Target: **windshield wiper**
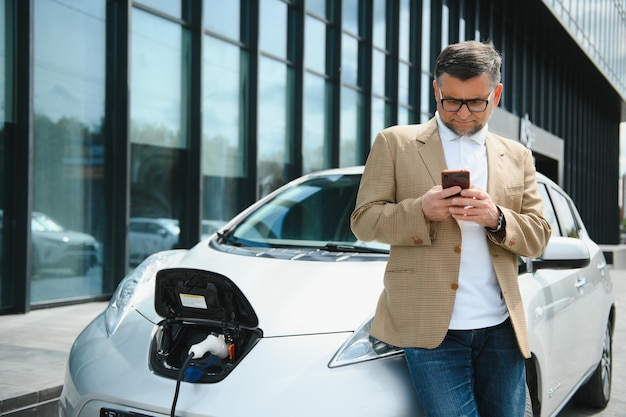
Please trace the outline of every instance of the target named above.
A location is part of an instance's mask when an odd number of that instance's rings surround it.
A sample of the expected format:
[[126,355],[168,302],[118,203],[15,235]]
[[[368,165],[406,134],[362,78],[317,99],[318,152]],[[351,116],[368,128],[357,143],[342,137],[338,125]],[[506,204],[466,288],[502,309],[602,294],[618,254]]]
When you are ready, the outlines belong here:
[[216,233],[219,239],[219,243],[226,244],[230,244],[234,246],[241,246],[243,245],[239,242],[237,240],[233,235],[234,229],[228,229],[223,232],[223,233],[219,231],[217,232]]
[[333,252],[338,252],[361,253],[368,253],[387,254],[390,252],[386,249],[377,248],[355,245],[347,245],[332,243],[328,243],[321,249]]

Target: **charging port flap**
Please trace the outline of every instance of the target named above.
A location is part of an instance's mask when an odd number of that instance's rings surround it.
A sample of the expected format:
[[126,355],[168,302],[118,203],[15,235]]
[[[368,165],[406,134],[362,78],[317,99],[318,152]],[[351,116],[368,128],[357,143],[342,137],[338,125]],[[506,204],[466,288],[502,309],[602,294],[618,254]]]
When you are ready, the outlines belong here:
[[202,270],[178,268],[179,269],[165,269],[158,272],[156,276],[155,303],[156,312],[163,318],[201,323],[223,324],[253,329],[258,326],[258,319],[250,303],[238,287],[228,278],[218,273]]
[[[156,373],[171,378],[176,378],[190,350],[196,352],[205,346],[216,346],[207,350],[207,354],[201,357],[194,357],[192,361],[193,379],[187,382],[217,382],[223,379],[245,356],[262,336],[262,332],[258,327],[258,319],[251,305],[240,289],[229,278],[211,271],[181,268],[159,270],[156,276],[155,295],[155,310],[163,319],[154,335],[151,345],[151,366]],[[224,353],[224,347],[229,354],[215,354],[216,349]]]

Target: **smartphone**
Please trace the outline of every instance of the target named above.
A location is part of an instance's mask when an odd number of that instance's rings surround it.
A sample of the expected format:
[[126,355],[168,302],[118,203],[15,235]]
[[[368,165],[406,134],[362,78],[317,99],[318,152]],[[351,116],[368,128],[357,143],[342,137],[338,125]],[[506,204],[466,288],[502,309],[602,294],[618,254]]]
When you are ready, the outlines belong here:
[[[443,188],[448,188],[457,185],[464,189],[469,188],[470,186],[470,174],[469,170],[443,170],[441,173],[441,180]],[[458,196],[460,194],[457,194],[450,197]]]

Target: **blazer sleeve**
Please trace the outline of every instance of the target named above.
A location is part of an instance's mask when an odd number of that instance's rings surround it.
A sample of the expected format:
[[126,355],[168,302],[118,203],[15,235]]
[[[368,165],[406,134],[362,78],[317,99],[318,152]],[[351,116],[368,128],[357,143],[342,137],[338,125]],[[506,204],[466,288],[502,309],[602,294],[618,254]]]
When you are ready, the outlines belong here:
[[524,172],[523,177],[523,189],[521,203],[510,204],[506,194],[498,198],[503,201],[496,201],[505,217],[506,227],[503,234],[493,233],[487,233],[489,239],[494,243],[517,255],[534,258],[540,256],[546,246],[551,235],[550,226],[543,216],[543,201],[538,192],[536,178],[536,172],[531,152],[528,148],[522,147],[521,157]]
[[[398,129],[388,129],[378,133],[366,162],[354,210],[351,216],[351,228],[356,237],[363,241],[376,241],[392,245],[409,246],[430,245],[434,236],[430,236],[430,226],[424,217],[421,206],[421,197],[433,184],[429,176],[422,175],[418,172],[407,173],[405,168],[398,166],[396,158],[404,158],[406,154],[415,154],[417,145],[414,136]],[[413,181],[410,196],[403,192],[398,192],[398,177],[403,181]]]

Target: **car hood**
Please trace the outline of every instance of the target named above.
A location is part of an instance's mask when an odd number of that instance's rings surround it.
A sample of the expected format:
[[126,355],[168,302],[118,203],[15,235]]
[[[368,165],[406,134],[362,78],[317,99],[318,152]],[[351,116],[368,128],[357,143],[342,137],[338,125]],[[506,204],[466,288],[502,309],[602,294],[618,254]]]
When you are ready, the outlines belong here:
[[79,232],[71,231],[63,231],[59,232],[47,231],[37,231],[32,233],[33,238],[38,239],[44,239],[52,241],[56,241],[67,244],[68,243],[91,243],[95,242],[95,238],[91,235]]
[[[229,253],[212,249],[206,241],[193,247],[179,262],[169,267],[211,271],[224,276],[233,281],[250,303],[259,320],[259,326],[265,337],[271,337],[354,331],[373,313],[382,288],[382,281],[386,260],[383,256],[374,261],[356,261],[339,258],[335,261],[279,259]],[[154,304],[154,290],[151,295],[135,303],[136,310],[154,323],[160,322],[163,318],[157,314]]]

